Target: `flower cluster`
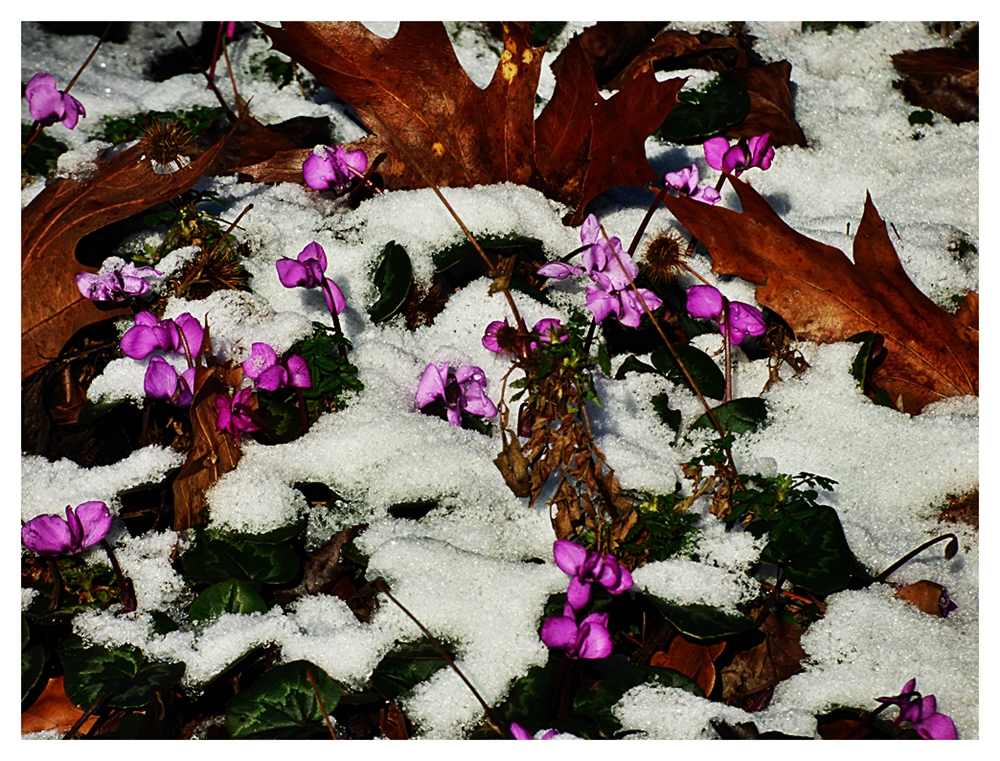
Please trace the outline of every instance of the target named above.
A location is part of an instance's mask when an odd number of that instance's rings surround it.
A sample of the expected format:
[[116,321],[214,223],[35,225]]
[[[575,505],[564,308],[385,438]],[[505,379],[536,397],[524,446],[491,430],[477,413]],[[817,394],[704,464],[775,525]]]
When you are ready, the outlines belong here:
[[249,401],[252,390],[249,386],[236,392],[231,400],[220,394],[216,399],[217,413],[217,430],[230,433],[237,441],[241,440],[242,434],[253,432],[260,429],[250,413]]
[[[537,274],[556,279],[563,279],[571,275],[587,275],[593,282],[586,286],[586,306],[592,312],[595,322],[601,322],[612,314],[623,326],[638,327],[644,312],[632,284],[638,274],[638,269],[630,255],[623,251],[619,237],[605,237],[595,215],[590,214],[581,226],[581,241],[587,248],[582,257],[583,266],[579,267],[560,262],[549,263],[540,267]],[[651,290],[639,288],[638,292],[651,311],[661,306],[662,302]]]
[[[135,315],[135,325],[126,332],[121,340],[121,348],[129,358],[142,360],[158,349],[167,354],[183,354],[190,359],[200,351],[204,335],[204,326],[192,315],[186,312],[175,319],[158,320],[151,312],[141,312]],[[144,378],[144,390],[148,396],[165,400],[177,406],[189,406],[193,398],[195,369],[192,365],[182,373],[178,373],[175,367],[161,356],[154,356],[148,364]]]
[[[726,302],[720,291],[712,286],[696,285],[687,289],[687,310],[692,317],[713,319],[732,344],[740,344],[747,335],[756,336],[763,335],[766,330],[763,314],[754,306],[740,302]],[[727,320],[725,315],[728,310],[728,329],[725,324]]]
[[333,316],[343,311],[346,303],[344,296],[333,280],[325,276],[327,261],[325,252],[321,245],[313,241],[305,247],[294,260],[286,257],[278,259],[276,267],[280,281],[286,287],[322,288],[328,309]]
[[680,195],[687,196],[694,200],[713,205],[717,204],[721,199],[719,191],[713,188],[698,188],[700,177],[697,167],[693,162],[690,167],[665,175],[666,186],[678,190]]
[[303,177],[308,187],[317,190],[326,190],[330,188],[341,190],[347,187],[355,176],[362,176],[368,167],[368,160],[364,150],[346,151],[340,144],[333,149],[318,144],[303,163]]
[[602,555],[596,551],[589,551],[580,545],[566,540],[559,540],[554,543],[553,552],[557,566],[572,577],[567,590],[567,603],[561,615],[547,618],[541,627],[541,639],[548,647],[563,650],[570,659],[601,659],[611,654],[613,646],[607,627],[608,615],[604,613],[592,613],[578,623],[576,614],[590,602],[592,584],[597,583],[604,587],[612,595],[622,594],[633,586],[633,580],[629,571],[621,566],[612,555]]
[[50,126],[58,122],[69,129],[74,129],[78,122],[80,116],[86,116],[85,107],[75,98],[57,89],[55,77],[49,73],[39,72],[33,76],[26,86],[25,95],[28,102],[30,115],[43,126]]
[[742,138],[732,147],[726,138],[720,136],[708,140],[703,145],[707,163],[715,169],[728,172],[738,176],[745,170],[754,167],[764,170],[768,169],[775,154],[774,149],[770,145],[770,134],[766,132],[761,135],[747,139]]
[[54,557],[74,555],[101,541],[109,531],[112,521],[112,516],[105,503],[98,501],[89,501],[81,504],[75,508],[67,506],[65,519],[58,515],[51,514],[38,516],[26,522],[22,527],[22,541],[28,549],[38,555]]
[[462,421],[461,411],[485,417],[494,417],[497,413],[497,408],[485,393],[485,388],[488,383],[484,371],[477,366],[461,366],[452,370],[448,362],[440,367],[431,362],[425,369],[420,379],[415,396],[416,407],[428,414],[438,414],[443,410],[442,416],[452,425],[460,426]]
[[193,400],[193,393],[195,380],[196,368],[191,367],[181,373],[177,372],[176,368],[160,356],[151,358],[144,377],[144,390],[147,396],[165,400],[176,406],[185,407],[190,406]]
[[[484,347],[491,352],[501,354],[508,353],[508,348],[517,344],[517,330],[511,326],[505,317],[503,321],[492,321],[487,327],[482,340]],[[554,318],[546,318],[537,322],[532,329],[528,342],[528,353],[534,352],[541,343],[550,343],[567,340],[568,334],[559,320]]]
[[957,740],[957,732],[954,722],[949,716],[936,711],[936,699],[934,695],[923,697],[915,690],[916,679],[907,682],[899,695],[892,697],[880,697],[875,700],[887,705],[892,704],[900,708],[899,716],[893,723],[894,728],[904,721],[909,721],[921,738],[933,740]]
[[279,362],[275,350],[267,343],[253,342],[250,358],[242,363],[244,374],[255,381],[255,387],[270,391],[274,391],[283,387],[308,388],[312,386],[309,368],[304,358],[298,355],[291,355],[283,362]]
[[132,262],[126,263],[114,257],[96,274],[81,272],[75,276],[78,289],[84,297],[93,301],[106,302],[122,302],[134,296],[146,293],[151,286],[145,277],[160,276],[161,272],[149,266],[137,267]]

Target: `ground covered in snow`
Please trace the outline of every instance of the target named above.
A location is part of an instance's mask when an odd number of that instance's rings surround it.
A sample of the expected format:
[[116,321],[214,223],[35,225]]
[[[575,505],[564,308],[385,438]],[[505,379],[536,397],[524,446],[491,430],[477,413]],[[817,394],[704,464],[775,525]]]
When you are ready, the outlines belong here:
[[[219,292],[202,301],[171,300],[165,315],[207,317],[217,358],[241,363],[258,340],[282,352],[330,317],[319,292],[281,286],[274,265],[315,240],[327,250],[328,273],[343,291],[348,306],[340,316],[365,391],[294,442],[268,447],[245,439],[241,463],[209,492],[210,526],[258,534],[307,517],[310,540],[318,545],[338,529],[368,523],[356,544],[370,558],[369,577],[382,576],[426,626],[458,647],[460,667],[490,703],[502,700],[513,681],[548,658],[538,633],[544,602],[567,583],[552,561],[552,532],[546,507],[513,496],[493,464],[501,441],[415,412],[413,394],[428,362],[472,364],[485,369],[496,402],[507,363],[480,342],[486,325],[508,314],[503,298],[487,296],[488,279],[475,281],[452,297],[433,325],[408,332],[400,317],[376,326],[365,310],[377,297],[370,272],[389,240],[406,247],[418,282],[430,283],[433,253],[464,238],[431,190],[386,193],[352,211],[300,186],[242,184],[216,177],[205,184],[221,198],[219,216],[230,220],[251,202],[240,236],[250,246],[251,293]],[[978,245],[978,123],[910,126],[911,107],[892,86],[891,53],[942,44],[922,23],[877,23],[868,29],[802,34],[797,24],[749,23],[764,59],[791,61],[797,115],[810,147],[778,148],[770,171],[747,175],[793,229],[849,252],[867,192],[900,236],[893,241],[912,280],[939,305],[978,287],[978,259],[950,257],[947,246],[961,236]],[[734,454],[742,472],[818,473],[838,482],[821,500],[837,509],[853,551],[875,573],[941,530],[936,519],[946,497],[978,487],[978,399],[948,399],[913,417],[869,402],[850,375],[857,344],[798,345],[811,367],[764,392],[771,423],[759,432],[737,436]],[[837,706],[872,707],[874,696],[896,694],[911,677],[955,721],[961,738],[978,738],[979,546],[976,532],[962,530],[960,556],[949,562],[932,550],[895,573],[893,581],[933,580],[945,585],[958,608],[946,619],[925,616],[882,585],[830,595],[828,611],[804,634],[805,670],[778,685],[769,707],[753,715],[664,686],[637,686],[614,709],[623,727],[660,740],[713,737],[709,720],[755,721],[759,729],[812,737],[816,715]],[[360,623],[340,599],[319,595],[251,616],[228,615],[162,635],[155,633],[152,612],[179,613],[191,594],[169,559],[186,538],[167,531],[132,537],[115,530],[123,567],[136,583],[139,610],[126,616],[117,607],[78,615],[73,628],[88,640],[105,645],[133,644],[152,658],[186,662],[185,686],[197,689],[259,644],[277,644],[283,661],[308,659],[348,686],[360,686],[394,643],[420,638],[419,630],[395,606],[383,605],[369,625]],[[593,413],[596,439],[624,487],[668,494],[682,483],[681,465],[699,452],[702,439],[674,435],[658,418],[649,398],[664,391],[683,416],[682,430],[702,413],[693,394],[659,376],[631,373],[621,380],[600,377],[596,390],[604,406]],[[94,153],[89,139],[101,116],[216,104],[196,74],[159,83],[143,80],[135,46],[107,43],[73,90],[89,112],[76,130],[58,134],[76,151],[59,162],[70,173]],[[764,545],[744,532],[729,532],[698,502],[703,533],[697,560],[683,557],[646,565],[635,573],[636,587],[681,604],[700,603],[731,609],[760,592],[746,572]],[[149,448],[109,467],[82,470],[71,462],[24,456],[21,465],[21,520],[87,500],[105,500],[114,512],[120,491],[160,479],[184,459],[167,449]],[[564,208],[523,186],[493,186],[443,191],[475,236],[517,234],[542,240],[547,257],[556,259],[579,245],[579,231],[561,225]],[[252,113],[265,124],[302,114],[334,116],[338,140],[356,139],[362,133],[329,98],[310,99],[251,75],[251,62],[267,48],[266,39],[244,35],[231,50],[244,93],[254,95]],[[482,710],[455,674],[445,668],[418,689],[403,707],[425,738],[462,738],[482,720]],[[93,39],[55,38],[31,23],[22,25],[22,80],[43,69],[65,82],[93,45]],[[621,189],[602,196],[592,207],[609,233],[630,241],[647,209],[648,196]],[[88,390],[91,400],[142,399],[146,362],[125,357],[112,362]],[[584,309],[584,289],[568,280],[552,285],[554,308],[514,294],[527,323]],[[658,173],[695,164],[710,183],[717,177],[698,148],[650,142],[647,155]],[[736,396],[757,396],[767,377],[766,360],[750,361],[737,350]],[[337,513],[310,507],[294,483],[323,482],[344,499]],[[474,34],[458,36],[462,63],[491,72],[497,58]],[[439,506],[419,521],[395,519],[386,510],[394,504],[432,499]],[[728,297],[753,303],[753,286],[734,278],[717,284]],[[680,226],[662,207],[645,234]],[[713,283],[709,259],[696,257],[694,266]],[[718,349],[718,336],[703,336],[698,344],[711,353]],[[734,194],[726,189],[723,203],[737,208]],[[175,24],[150,26],[172,36]]]

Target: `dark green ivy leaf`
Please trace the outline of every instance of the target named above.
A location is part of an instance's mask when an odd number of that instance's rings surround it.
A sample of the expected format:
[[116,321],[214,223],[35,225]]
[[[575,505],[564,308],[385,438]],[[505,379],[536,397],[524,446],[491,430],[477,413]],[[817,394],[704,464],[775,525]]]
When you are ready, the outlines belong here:
[[663,423],[669,427],[676,433],[679,431],[681,420],[681,414],[679,410],[670,409],[668,396],[665,392],[654,395],[651,399],[651,403],[657,415]]
[[[709,355],[693,346],[676,345],[674,349],[703,395],[715,399],[722,399],[725,394],[725,376]],[[654,367],[674,383],[680,383],[693,390],[685,375],[670,353],[664,346],[652,352],[651,361]]]
[[257,592],[242,582],[234,580],[227,580],[210,587],[200,594],[189,608],[189,616],[192,621],[213,619],[224,613],[249,614],[255,612],[266,613],[267,605]]
[[674,605],[646,593],[646,598],[651,601],[668,622],[688,638],[698,640],[713,640],[725,638],[757,628],[754,620],[742,615],[735,615],[707,605]]
[[230,699],[226,707],[226,727],[232,739],[300,739],[325,731],[324,717],[309,678],[311,674],[327,712],[332,713],[340,701],[341,691],[339,684],[321,668],[307,661],[301,660],[275,667],[261,676],[248,688],[242,690]]
[[185,574],[191,579],[212,584],[233,579],[246,582],[255,581],[272,584],[280,584],[290,581],[298,574],[300,560],[288,546],[258,544],[215,536],[199,528],[195,545],[184,554],[181,559]]
[[375,669],[370,679],[372,686],[386,699],[393,700],[411,690],[418,684],[427,680],[447,664],[435,647],[426,638],[415,642],[402,644],[396,647],[384,657]]
[[699,142],[722,132],[729,127],[742,123],[750,109],[750,97],[746,89],[738,83],[720,79],[714,79],[699,90],[680,92],[677,97],[678,103],[673,107],[656,134],[664,140],[678,143]]
[[373,282],[379,293],[379,299],[367,310],[374,324],[390,318],[399,312],[405,302],[413,283],[412,265],[406,250],[394,241],[390,241],[384,248],[373,275]]
[[140,708],[154,699],[156,693],[168,690],[178,683],[184,674],[185,663],[144,663],[142,653],[133,647],[108,649],[101,647],[84,648],[78,637],[73,643],[68,638],[60,648],[60,656],[63,662],[65,675],[64,684],[67,696],[78,708],[87,709],[103,691],[106,705],[116,708]]
[[[744,433],[756,431],[767,419],[767,407],[763,399],[754,397],[737,399],[714,408],[713,412],[723,429],[731,433]],[[700,416],[691,428],[713,428],[707,413]]]

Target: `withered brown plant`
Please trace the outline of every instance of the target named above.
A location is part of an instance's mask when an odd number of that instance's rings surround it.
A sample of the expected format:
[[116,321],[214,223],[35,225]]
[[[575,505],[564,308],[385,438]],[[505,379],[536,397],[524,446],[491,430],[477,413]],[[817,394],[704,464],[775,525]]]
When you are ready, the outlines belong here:
[[142,141],[145,153],[150,160],[154,173],[159,174],[169,174],[179,170],[190,163],[190,157],[181,154],[190,144],[191,134],[182,124],[172,121],[149,120],[145,126]]

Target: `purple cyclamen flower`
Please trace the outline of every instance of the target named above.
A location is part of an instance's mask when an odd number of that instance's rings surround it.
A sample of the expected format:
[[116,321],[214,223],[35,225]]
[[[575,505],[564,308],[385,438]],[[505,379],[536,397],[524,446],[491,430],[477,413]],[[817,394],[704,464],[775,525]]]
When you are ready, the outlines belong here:
[[345,298],[337,285],[329,278],[325,277],[327,262],[325,251],[318,242],[311,242],[300,252],[295,260],[285,257],[277,260],[276,267],[280,280],[285,287],[321,288],[329,311],[334,315],[342,312],[346,304]]
[[118,260],[109,267],[104,267],[96,274],[81,272],[75,276],[78,288],[83,296],[93,301],[101,301],[122,302],[133,296],[140,295],[147,292],[151,286],[144,278],[154,276],[161,276],[161,272],[149,266],[137,267],[130,262],[121,266],[115,266],[122,260]]
[[709,165],[718,170],[729,172],[738,177],[744,170],[754,167],[758,167],[764,170],[768,169],[774,156],[774,150],[769,144],[770,134],[766,132],[760,136],[748,139],[742,138],[731,148],[728,140],[722,136],[709,139],[703,144],[706,160]]
[[[512,722],[509,727],[509,731],[515,740],[533,740],[534,738],[532,734],[526,729],[516,722]],[[543,735],[540,739],[543,740],[548,740],[560,734],[557,730],[550,730]]]
[[102,540],[107,534],[112,522],[112,516],[105,503],[98,501],[84,502],[75,509],[67,505],[65,519],[58,515],[41,515],[26,522],[22,527],[22,541],[28,549],[38,555],[51,557],[74,555]]
[[892,697],[880,697],[875,699],[881,703],[898,705],[900,709],[899,715],[893,723],[894,728],[904,721],[909,721],[921,738],[932,740],[958,740],[957,731],[954,722],[949,716],[936,711],[936,699],[934,695],[923,697],[915,691],[916,679],[910,679],[899,695]]
[[311,387],[311,378],[306,360],[297,355],[291,355],[284,364],[278,362],[276,353],[272,347],[265,343],[254,342],[252,346],[251,357],[242,363],[244,375],[256,381],[255,386],[271,392],[286,386],[305,388]]
[[347,187],[355,176],[364,174],[368,166],[368,160],[364,150],[346,151],[340,144],[334,149],[318,144],[303,163],[303,175],[307,186],[318,191],[332,188],[339,190]]
[[[533,352],[542,343],[552,343],[557,336],[560,341],[568,340],[568,334],[558,319],[552,318],[545,318],[535,323],[530,335],[538,340],[529,340],[529,351]],[[503,321],[492,321],[487,327],[482,340],[483,346],[493,353],[503,354],[507,351],[499,346],[498,337],[501,330],[508,330],[512,328],[505,317]]]
[[182,373],[178,374],[175,368],[161,356],[152,357],[144,375],[144,390],[148,396],[165,400],[176,406],[183,407],[189,407],[193,399],[193,387],[195,379],[196,368],[192,367]]
[[74,129],[80,116],[86,116],[85,107],[75,98],[57,89],[55,77],[49,73],[39,72],[32,77],[25,89],[25,96],[28,102],[30,115],[43,126],[50,126],[60,121],[67,129]]
[[567,598],[570,606],[576,610],[580,610],[589,603],[592,583],[599,583],[613,595],[621,594],[633,586],[633,580],[629,571],[620,565],[613,555],[602,556],[599,552],[586,550],[583,546],[567,540],[557,540],[552,549],[557,566],[566,573],[572,576],[567,592]]
[[678,190],[680,195],[687,196],[694,200],[713,205],[717,204],[721,199],[720,193],[713,188],[698,188],[699,178],[699,172],[696,165],[692,164],[689,168],[682,169],[677,172],[665,174],[665,181],[667,186]]
[[217,422],[217,429],[231,434],[240,442],[242,434],[259,430],[258,426],[247,412],[249,408],[249,399],[252,390],[248,387],[235,393],[231,401],[220,394],[216,399],[218,413]]
[[151,312],[139,312],[135,317],[136,324],[123,335],[120,344],[124,353],[132,359],[144,359],[152,352],[158,349],[166,353],[178,353],[187,356],[197,355],[200,350],[204,336],[204,328],[197,318],[189,313],[182,314],[174,320],[170,319],[158,320]]
[[544,644],[551,648],[564,650],[567,656],[572,659],[600,659],[612,654],[613,644],[607,628],[608,615],[604,613],[593,613],[588,616],[578,625],[576,621],[576,612],[571,605],[566,604],[562,615],[547,618],[543,623],[541,630],[541,638]]
[[488,383],[484,372],[481,368],[473,366],[462,366],[453,371],[446,362],[441,368],[431,362],[425,369],[419,382],[415,397],[417,408],[422,410],[435,402],[444,402],[447,422],[460,427],[462,410],[474,415],[493,418],[497,413],[497,408],[485,393],[485,387]]
[[719,326],[723,333],[727,335],[731,344],[740,344],[747,335],[756,336],[763,335],[766,331],[766,324],[762,313],[754,306],[740,302],[729,302],[729,327],[728,332],[723,325],[724,298],[719,290],[711,286],[698,285],[687,288],[687,310],[692,317],[713,319]]

